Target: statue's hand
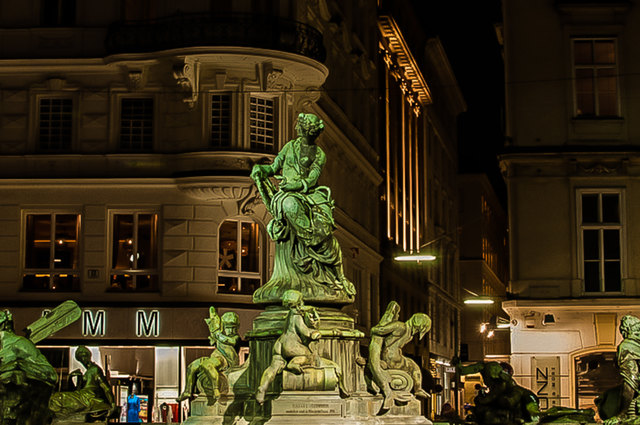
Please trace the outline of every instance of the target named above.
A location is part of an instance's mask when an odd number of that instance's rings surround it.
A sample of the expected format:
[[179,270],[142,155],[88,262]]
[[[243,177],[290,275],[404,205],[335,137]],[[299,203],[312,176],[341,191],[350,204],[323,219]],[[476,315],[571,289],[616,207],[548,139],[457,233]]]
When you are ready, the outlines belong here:
[[313,331],[312,333],[311,331],[310,338],[312,340],[319,340],[321,337],[321,333],[318,331]]
[[256,164],[255,164],[252,169],[250,176],[253,180],[262,180],[268,177],[268,165]]

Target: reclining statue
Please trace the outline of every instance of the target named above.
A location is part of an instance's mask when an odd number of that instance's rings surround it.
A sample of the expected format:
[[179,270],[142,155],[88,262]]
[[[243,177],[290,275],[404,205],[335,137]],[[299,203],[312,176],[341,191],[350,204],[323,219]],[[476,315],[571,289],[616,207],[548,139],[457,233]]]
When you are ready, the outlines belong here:
[[180,402],[184,400],[194,398],[199,391],[204,392],[208,400],[207,404],[211,406],[221,397],[221,379],[220,375],[229,369],[239,366],[239,359],[236,348],[240,338],[238,334],[239,318],[235,312],[226,312],[219,318],[214,307],[210,307],[210,317],[205,319],[210,331],[209,341],[216,348],[210,356],[198,358],[188,365],[185,388],[183,392],[176,400]]
[[[415,396],[423,399],[429,397],[428,393],[422,389],[422,376],[419,366],[412,360],[402,354],[402,349],[417,334],[421,340],[431,327],[431,319],[425,313],[415,313],[406,323],[398,320],[400,308],[397,302],[391,301],[388,306],[379,323],[371,329],[371,340],[369,346],[369,356],[367,368],[373,382],[378,386],[384,397],[383,404],[381,410],[388,410],[393,406],[394,400],[404,402],[408,400],[409,395],[408,391],[412,389]],[[406,382],[402,388],[391,388],[395,376],[401,377],[400,382]]]
[[474,406],[468,419],[479,424],[489,424],[494,425],[501,424],[516,424],[524,422],[538,422],[540,418],[538,399],[533,392],[517,384],[512,377],[508,370],[510,366],[496,362],[480,362],[466,366],[462,366],[457,358],[453,358],[452,364],[460,375],[464,375],[480,373],[482,377],[484,384],[490,391],[480,393],[474,399]]
[[621,320],[619,329],[624,340],[618,345],[616,358],[618,367],[623,381],[621,385],[608,390],[595,400],[600,418],[604,420],[604,425],[631,424],[640,423],[640,319],[634,316],[626,315]]
[[102,369],[92,361],[91,351],[84,346],[78,346],[74,357],[86,368],[84,375],[78,370],[71,372],[70,376],[78,376],[77,389],[73,391],[57,392],[52,395],[49,401],[49,408],[57,418],[64,418],[76,414],[85,414],[87,423],[105,419],[116,411],[116,403],[109,384]]
[[329,368],[334,369],[340,391],[344,395],[348,397],[348,393],[344,386],[342,372],[339,365],[332,361],[321,357],[310,348],[311,343],[320,339],[322,333],[318,330],[319,324],[319,317],[315,308],[304,305],[302,294],[294,290],[287,290],[282,297],[282,304],[288,311],[283,332],[274,344],[271,363],[263,372],[255,397],[259,404],[264,403],[267,390],[277,375],[286,370],[297,375],[305,374],[305,368],[313,367],[323,369]]

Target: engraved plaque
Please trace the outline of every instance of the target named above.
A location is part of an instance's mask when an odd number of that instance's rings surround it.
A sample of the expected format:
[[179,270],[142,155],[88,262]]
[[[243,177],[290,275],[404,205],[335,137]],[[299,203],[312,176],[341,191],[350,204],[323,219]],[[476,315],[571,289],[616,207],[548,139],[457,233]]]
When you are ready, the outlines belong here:
[[338,416],[342,416],[342,403],[339,401],[318,401],[280,400],[282,401],[272,403],[272,415],[305,415]]

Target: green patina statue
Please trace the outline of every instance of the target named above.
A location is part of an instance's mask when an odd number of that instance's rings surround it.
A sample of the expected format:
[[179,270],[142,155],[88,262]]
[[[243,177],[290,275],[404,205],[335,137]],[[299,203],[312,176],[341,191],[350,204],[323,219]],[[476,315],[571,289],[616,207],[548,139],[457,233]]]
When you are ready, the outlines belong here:
[[474,399],[474,403],[470,415],[466,417],[466,422],[472,422],[484,425],[519,425],[525,423],[534,423],[547,424],[556,423],[560,424],[573,423],[595,423],[594,409],[577,409],[559,406],[555,406],[545,411],[540,410],[537,396],[532,391],[517,384],[512,376],[513,370],[509,364],[504,362],[480,362],[465,366],[461,365],[458,358],[454,358],[452,363],[460,375],[464,375],[480,373],[488,391],[481,391]]
[[640,319],[634,316],[626,315],[621,320],[619,329],[623,339],[617,349],[617,363],[623,382],[620,386],[612,388],[596,399],[596,403],[600,418],[604,420],[604,425],[629,424],[640,424]]
[[[271,165],[255,165],[250,176],[255,181],[262,198],[273,218],[267,226],[267,232],[276,243],[274,269],[270,280],[252,294],[255,303],[278,303],[286,290],[293,289],[301,292],[305,300],[326,303],[344,304],[353,302],[355,291],[354,285],[344,276],[341,249],[333,234],[335,223],[332,215],[334,207],[330,189],[317,183],[326,161],[325,153],[315,142],[324,128],[323,122],[314,115],[301,113],[296,123],[297,138],[287,143],[279,153]],[[269,178],[273,176],[281,182],[277,190]]]
[[50,414],[47,408],[49,398],[57,381],[57,373],[30,339],[15,334],[12,314],[8,311],[0,311],[0,425],[39,425],[48,423]]
[[388,306],[379,323],[371,329],[371,338],[369,346],[369,356],[367,364],[367,370],[373,382],[378,386],[384,397],[382,411],[390,409],[393,405],[395,400],[399,402],[406,402],[410,397],[410,389],[417,398],[425,398],[429,397],[428,393],[421,388],[422,376],[419,366],[412,360],[402,355],[402,349],[417,334],[421,340],[431,327],[431,319],[424,313],[415,313],[406,323],[398,320],[400,308],[397,302],[391,301]]
[[209,341],[217,349],[208,357],[200,357],[187,366],[187,377],[184,392],[177,398],[178,402],[195,397],[198,392],[204,392],[207,398],[208,405],[213,405],[219,398],[221,394],[220,387],[220,374],[229,369],[238,366],[239,360],[236,348],[240,338],[238,334],[239,318],[235,312],[226,312],[220,318],[213,306],[209,308],[210,317],[205,320],[210,332]]
[[56,418],[63,418],[78,414],[84,414],[87,422],[102,420],[117,411],[115,400],[103,371],[96,363],[92,362],[91,352],[84,346],[79,346],[76,351],[75,357],[86,369],[83,375],[79,370],[71,372],[70,376],[76,376],[78,380],[75,391],[59,392],[52,394],[49,403],[49,408]]
[[337,382],[340,392],[345,396],[349,395],[344,386],[341,368],[333,361],[321,357],[311,349],[310,344],[320,339],[323,334],[318,330],[319,324],[319,317],[315,308],[304,305],[302,293],[295,290],[287,290],[282,296],[282,305],[289,310],[285,322],[283,333],[274,344],[271,363],[263,372],[255,397],[259,404],[264,403],[267,390],[277,375],[286,370],[297,375],[305,374],[305,368],[333,369],[337,378]]
[[458,359],[454,358],[452,363],[460,375],[464,375],[480,373],[482,377],[484,384],[490,390],[481,393],[474,398],[474,406],[467,420],[480,424],[516,424],[524,422],[538,422],[540,418],[540,412],[537,398],[533,392],[516,384],[510,373],[508,364],[495,362],[481,362],[465,366],[461,365]]

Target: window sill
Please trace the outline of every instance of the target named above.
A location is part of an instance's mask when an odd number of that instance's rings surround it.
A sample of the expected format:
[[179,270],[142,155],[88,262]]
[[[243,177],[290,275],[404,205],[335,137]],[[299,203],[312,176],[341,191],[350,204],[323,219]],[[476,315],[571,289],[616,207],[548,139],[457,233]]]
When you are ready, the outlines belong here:
[[571,119],[571,130],[574,135],[583,139],[585,138],[589,139],[594,138],[600,139],[603,137],[621,138],[625,128],[625,119],[621,117],[575,117]]

